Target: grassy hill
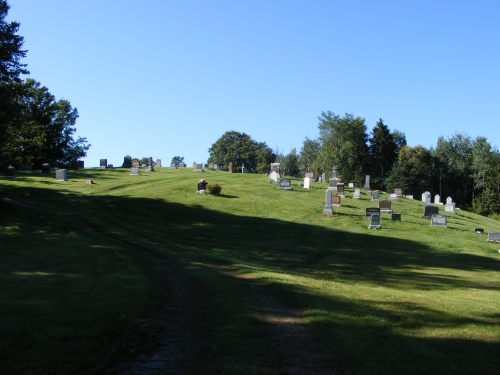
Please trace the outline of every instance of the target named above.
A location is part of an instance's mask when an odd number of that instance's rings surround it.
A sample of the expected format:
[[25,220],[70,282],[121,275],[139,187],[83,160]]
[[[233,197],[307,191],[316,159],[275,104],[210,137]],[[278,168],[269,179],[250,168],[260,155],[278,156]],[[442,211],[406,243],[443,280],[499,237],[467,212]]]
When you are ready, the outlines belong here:
[[[189,169],[158,168],[156,172],[130,176],[128,169],[117,168],[107,170],[89,169],[69,171],[66,183],[34,172],[18,172],[16,179],[0,179],[0,230],[0,374],[99,374],[127,358],[132,358],[161,341],[162,333],[151,334],[159,317],[176,295],[173,280],[180,281],[196,311],[192,318],[203,323],[190,340],[203,343],[181,371],[203,373],[281,373],[287,354],[279,354],[263,331],[267,324],[258,307],[260,298],[248,292],[246,280],[254,280],[281,303],[299,312],[318,347],[339,374],[498,374],[500,367],[500,245],[486,242],[486,236],[474,233],[475,226],[490,231],[500,231],[500,223],[462,210],[448,217],[448,228],[430,227],[428,220],[422,219],[423,202],[399,198],[391,208],[402,215],[402,222],[392,222],[389,215],[382,214],[382,230],[369,230],[363,218],[366,207],[376,206],[365,193],[355,201],[349,188],[332,218],[322,214],[326,184],[314,183],[311,190],[295,186],[293,191],[278,191],[264,176],[210,171],[202,174]],[[197,181],[200,177],[223,186],[221,196],[195,195]],[[91,186],[83,182],[88,178],[95,180]]]

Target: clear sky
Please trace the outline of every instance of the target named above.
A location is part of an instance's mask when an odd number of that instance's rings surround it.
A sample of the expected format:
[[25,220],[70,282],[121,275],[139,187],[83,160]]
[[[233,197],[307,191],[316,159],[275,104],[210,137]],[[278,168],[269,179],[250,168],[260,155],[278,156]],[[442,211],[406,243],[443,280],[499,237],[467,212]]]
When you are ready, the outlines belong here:
[[195,161],[207,161],[209,148],[224,132],[232,130],[248,133],[255,140],[288,153],[293,148],[300,149],[306,136],[312,139],[318,136],[318,116],[324,111],[364,117],[370,132],[380,117],[390,129],[404,131],[409,145],[435,146],[439,136],[451,137],[457,131],[473,136],[485,136],[492,145],[500,146],[500,1],[402,1],[226,0],[222,1],[160,0],[135,1],[127,0],[11,0],[8,20],[21,22],[19,34],[25,38],[26,60],[31,77],[41,82],[58,99],[65,98],[78,108],[77,135],[87,138],[92,145],[85,160],[85,167],[98,167],[100,158],[107,158],[109,164],[121,165],[124,156],[160,158],[165,167],[173,156],[183,156],[189,167]]

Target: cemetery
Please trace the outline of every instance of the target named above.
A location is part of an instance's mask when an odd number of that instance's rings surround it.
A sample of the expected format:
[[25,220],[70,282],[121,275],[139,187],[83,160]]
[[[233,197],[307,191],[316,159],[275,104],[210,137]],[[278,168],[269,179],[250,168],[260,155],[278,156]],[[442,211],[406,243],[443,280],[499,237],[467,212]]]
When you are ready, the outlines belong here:
[[[151,358],[166,350],[162,340],[173,329],[160,324],[176,322],[169,348],[183,347],[194,360],[182,363],[188,373],[232,373],[226,368],[230,362],[242,373],[277,373],[284,365],[264,331],[286,340],[288,325],[268,323],[280,318],[265,315],[268,309],[304,312],[301,325],[309,326],[315,350],[325,354],[335,370],[360,374],[383,373],[435,373],[438,368],[444,373],[493,374],[500,366],[498,351],[500,328],[498,312],[500,273],[500,227],[498,222],[454,207],[452,200],[444,205],[428,203],[430,194],[422,200],[392,199],[390,192],[368,192],[359,186],[337,183],[336,191],[310,177],[278,176],[277,167],[270,176],[242,173],[222,173],[208,167],[200,180],[199,168],[152,168],[156,173],[141,173],[130,158],[124,159],[124,168],[109,168],[106,162],[95,168],[40,171],[16,171],[15,179],[0,179],[1,201],[0,236],[3,257],[0,272],[5,304],[0,304],[0,337],[14,337],[0,356],[0,365],[12,373],[38,373],[34,370],[42,362],[49,373],[102,373],[141,355]],[[195,193],[206,190],[206,181],[222,185],[221,195]],[[51,332],[43,347],[27,345],[44,337]],[[280,296],[280,301],[268,306],[271,296]],[[262,362],[248,364],[248,358],[262,358]],[[27,325],[18,324],[20,317],[29,317]],[[89,372],[81,372],[81,363],[86,363]]]

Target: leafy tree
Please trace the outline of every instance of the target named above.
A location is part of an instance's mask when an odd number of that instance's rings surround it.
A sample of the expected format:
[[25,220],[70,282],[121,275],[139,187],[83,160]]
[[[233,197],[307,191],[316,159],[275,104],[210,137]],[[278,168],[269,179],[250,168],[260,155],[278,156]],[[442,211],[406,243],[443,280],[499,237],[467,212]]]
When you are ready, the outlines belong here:
[[359,117],[355,117],[351,114],[346,113],[342,118],[329,111],[318,116],[320,135],[319,139],[321,146],[318,156],[312,167],[319,173],[329,171],[336,164],[340,177],[345,181],[352,181],[360,185],[364,180],[364,176],[367,169],[368,154],[367,137],[367,129],[364,118]]
[[175,163],[175,165],[179,165],[179,163],[183,162],[184,158],[185,157],[175,156],[174,156],[171,161],[171,163]]
[[233,171],[241,171],[243,164],[247,172],[255,173],[263,170],[263,163],[267,161],[272,157],[272,153],[268,146],[264,143],[259,143],[254,140],[247,134],[234,131],[228,131],[221,136],[209,149],[209,156],[208,163],[214,163],[219,165],[223,165],[226,170],[229,163],[233,162]]
[[397,148],[398,153],[400,149],[407,144],[405,133],[398,130],[394,130],[392,133],[393,139],[397,147]]
[[398,147],[388,127],[384,124],[382,119],[379,119],[372,131],[371,137],[369,139],[370,165],[371,185],[376,189],[385,189],[385,178],[388,174],[394,165],[396,160]]
[[477,192],[484,190],[486,187],[486,178],[489,167],[490,169],[490,164],[492,155],[491,146],[485,137],[477,137],[472,144],[472,166],[474,182],[474,187]]
[[312,171],[312,167],[318,156],[320,149],[320,143],[316,140],[311,140],[306,137],[303,142],[302,147],[300,151],[299,164],[300,171],[303,173]]
[[299,156],[298,156],[295,148],[293,148],[290,153],[285,156],[282,161],[280,166],[280,170],[281,174],[289,176],[297,176],[299,173]]
[[257,161],[257,165],[256,172],[259,173],[264,173],[270,170],[270,164],[274,162],[276,158],[276,156],[273,152],[270,147],[268,147],[263,141],[257,145],[256,157]]

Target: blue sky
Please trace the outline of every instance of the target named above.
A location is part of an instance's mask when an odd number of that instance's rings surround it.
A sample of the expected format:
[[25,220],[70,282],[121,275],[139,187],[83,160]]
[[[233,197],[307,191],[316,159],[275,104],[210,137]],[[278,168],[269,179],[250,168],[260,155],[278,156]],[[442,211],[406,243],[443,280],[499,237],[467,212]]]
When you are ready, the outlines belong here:
[[77,135],[87,138],[92,145],[85,160],[86,167],[97,167],[101,158],[120,166],[124,156],[160,158],[165,166],[175,155],[184,156],[187,163],[207,160],[209,147],[225,132],[232,130],[248,133],[255,140],[287,152],[294,148],[300,149],[305,137],[318,137],[317,118],[323,110],[364,117],[370,132],[380,117],[390,129],[404,131],[409,145],[435,146],[439,136],[449,137],[458,131],[474,137],[485,136],[493,146],[500,146],[500,1],[274,1],[270,0],[180,1],[152,0],[141,2],[125,0],[10,0],[8,20],[22,23],[18,34],[24,37],[30,76],[44,84],[57,99],[65,98],[78,108]]

